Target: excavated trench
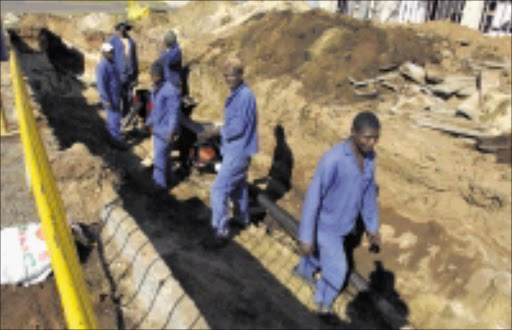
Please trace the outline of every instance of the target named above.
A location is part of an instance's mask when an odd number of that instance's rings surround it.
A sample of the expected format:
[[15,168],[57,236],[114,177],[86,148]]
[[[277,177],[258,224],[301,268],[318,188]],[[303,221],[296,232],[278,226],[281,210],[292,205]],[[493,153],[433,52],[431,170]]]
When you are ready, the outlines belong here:
[[[374,63],[371,39],[387,36],[370,25],[330,18],[317,12],[302,14],[262,14],[230,34],[195,40],[194,27],[186,28],[195,15],[205,15],[199,3],[172,17],[173,24],[183,24],[184,48],[192,65],[190,73],[190,92],[200,103],[194,114],[217,121],[226,89],[220,83],[219,64],[226,52],[236,50],[264,21],[277,29],[265,33],[284,54],[272,63],[307,46],[314,53],[313,62],[306,56],[285,74],[261,77],[257,73],[266,68],[257,55],[271,47],[256,40],[246,49],[248,62],[247,79],[258,100],[262,149],[251,166],[250,181],[277,173],[295,186],[287,192],[272,197],[295,218],[300,218],[300,204],[309,179],[322,152],[340,139],[340,131],[348,132],[351,118],[358,110],[375,109],[382,121],[384,129],[379,148],[378,176],[381,189],[381,230],[384,241],[380,255],[369,254],[366,240],[353,236],[355,268],[369,281],[370,287],[391,302],[399,313],[410,316],[412,324],[421,328],[460,327],[500,328],[510,323],[510,261],[509,232],[510,190],[504,189],[503,180],[510,180],[510,168],[496,164],[493,155],[485,155],[468,149],[467,142],[412,126],[406,116],[392,116],[387,113],[397,98],[384,97],[373,102],[349,103],[353,96],[344,84],[334,84],[338,79],[337,72],[346,68],[361,73],[367,63]],[[208,189],[215,176],[192,173],[173,188],[172,194],[157,202],[145,194],[145,183],[150,181],[150,173],[140,168],[139,163],[148,153],[149,142],[133,135],[131,151],[124,152],[113,151],[104,140],[104,114],[97,105],[96,91],[93,87],[96,56],[95,52],[107,32],[81,35],[91,39],[90,45],[81,40],[85,62],[83,82],[68,74],[58,74],[45,55],[27,52],[21,56],[36,99],[58,142],[51,146],[56,155],[54,163],[68,210],[81,218],[95,219],[104,202],[99,197],[109,183],[114,183],[124,209],[145,235],[211,327],[302,328],[325,328],[311,313],[311,291],[289,273],[297,260],[294,241],[281,230],[266,230],[280,226],[267,217],[255,217],[259,224],[235,235],[233,243],[220,252],[205,252],[198,242],[208,234],[209,210]],[[335,308],[344,320],[341,327],[378,328],[388,326],[366,293],[351,297],[347,292],[338,299]],[[156,35],[160,27],[173,26],[167,16],[161,15],[140,22],[132,32],[141,45],[141,67],[147,67],[158,44]],[[325,95],[333,92],[347,104],[329,103],[331,98],[317,101],[304,91],[304,81],[311,72],[318,74],[318,66],[330,76]],[[407,57],[419,38],[427,47],[438,38],[425,40],[405,29],[389,29],[390,44]],[[38,49],[37,34],[24,29],[19,49]],[[67,21],[47,19],[46,24],[69,38],[74,35]],[[325,32],[309,30],[302,22],[313,26],[327,19]],[[481,141],[480,149],[496,149],[494,141]],[[279,44],[282,39],[290,43],[290,54]],[[338,47],[338,34],[350,42]],[[340,56],[347,64],[342,68],[337,67]],[[147,314],[139,309],[137,320]],[[340,23],[341,30],[328,27]],[[150,84],[144,76],[140,84]],[[123,285],[115,289],[122,295]]]
[[[311,311],[311,290],[291,275],[291,269],[298,259],[293,241],[280,230],[268,231],[262,222],[236,234],[228,247],[218,252],[205,252],[198,242],[209,234],[209,209],[207,205],[208,186],[214,179],[213,175],[204,175],[194,172],[176,188],[176,192],[157,201],[145,193],[145,182],[150,179],[150,173],[141,169],[138,165],[147,152],[147,141],[131,141],[133,148],[127,152],[114,151],[106,142],[104,116],[96,104],[92,104],[81,95],[87,86],[76,77],[86,71],[84,57],[78,49],[66,45],[57,35],[46,29],[27,31],[10,31],[12,43],[18,51],[22,68],[41,111],[54,135],[57,145],[49,144],[49,152],[53,156],[60,187],[76,178],[82,181],[95,181],[101,187],[106,185],[102,180],[114,185],[122,201],[123,209],[135,220],[203,316],[211,328],[327,328]],[[346,321],[340,320],[339,328],[380,328],[389,326],[375,307],[367,293],[362,292],[357,295],[341,295],[336,304],[336,309]],[[64,187],[63,197],[68,210],[85,216],[89,219],[96,219],[101,207],[98,191],[70,191]],[[84,169],[89,158],[101,159],[102,165]],[[111,283],[114,295],[119,297],[123,295],[116,283]],[[86,146],[71,156],[71,150],[77,149],[77,143]],[[140,327],[143,320],[139,321],[126,327]],[[127,302],[120,299],[121,306]],[[138,315],[135,310],[129,315]]]

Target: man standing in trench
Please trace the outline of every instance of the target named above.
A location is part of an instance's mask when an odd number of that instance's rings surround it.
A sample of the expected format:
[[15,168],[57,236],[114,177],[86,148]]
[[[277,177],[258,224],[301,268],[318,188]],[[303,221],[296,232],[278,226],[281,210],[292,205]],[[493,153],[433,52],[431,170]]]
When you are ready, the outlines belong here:
[[243,77],[244,68],[240,59],[236,57],[229,57],[225,64],[224,77],[231,90],[231,95],[226,99],[225,108],[225,122],[220,130],[221,140],[221,153],[223,157],[221,166],[210,192],[210,202],[212,211],[211,224],[214,234],[213,239],[204,241],[204,248],[219,248],[225,245],[228,241],[229,232],[227,214],[228,198],[232,199],[234,206],[234,217],[231,222],[244,227],[251,223],[248,211],[248,189],[246,181],[246,174],[250,164],[251,156],[257,153],[258,149],[257,122],[257,113],[255,96],[244,82]]
[[173,31],[169,31],[164,38],[164,45],[166,48],[166,50],[160,54],[160,58],[164,67],[164,73],[165,79],[175,85],[181,93],[181,86],[182,56],[180,47],[178,43],[176,35]]
[[178,89],[172,84],[164,79],[164,67],[157,61],[152,66],[150,70],[151,78],[154,84],[151,96],[151,100],[153,104],[153,110],[147,120],[146,125],[152,128],[154,164],[153,171],[153,180],[156,187],[156,193],[166,190],[169,181],[172,181],[172,168],[169,163],[169,155],[172,145],[176,140],[178,136],[180,113],[180,101]]
[[121,103],[122,117],[128,114],[132,99],[132,89],[138,84],[138,62],[136,45],[132,38],[128,35],[128,31],[132,29],[132,26],[125,20],[120,20],[115,27],[116,33],[109,39],[109,43],[114,47],[114,63],[120,75],[121,85]]
[[[343,142],[336,145],[325,153],[310,184],[303,204],[302,219],[299,229],[299,248],[303,256],[293,271],[294,275],[300,276],[309,286],[316,287],[313,301],[317,304],[319,316],[329,321],[333,320],[333,304],[343,285],[347,274],[347,261],[343,243],[345,238],[354,228],[358,215],[361,214],[365,225],[370,243],[374,246],[379,246],[379,214],[377,190],[374,177],[375,156],[374,147],[378,140],[380,131],[380,124],[376,115],[370,112],[361,112],[354,118],[350,137]],[[317,284],[314,280],[314,273],[321,268],[322,274]]]
[[127,147],[122,140],[120,132],[120,125],[121,115],[119,105],[120,84],[119,75],[113,61],[114,54],[112,45],[108,43],[104,43],[101,47],[101,50],[103,58],[99,63],[97,67],[97,89],[104,108],[107,112],[107,130],[109,134],[110,141],[114,147],[121,149],[126,149]]

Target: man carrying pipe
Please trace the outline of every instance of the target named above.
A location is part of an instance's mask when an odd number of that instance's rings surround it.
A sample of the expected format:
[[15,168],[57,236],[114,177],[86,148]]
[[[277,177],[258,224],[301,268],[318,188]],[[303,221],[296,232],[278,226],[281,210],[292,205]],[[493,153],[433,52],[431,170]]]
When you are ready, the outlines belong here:
[[[225,108],[225,124],[220,128],[221,142],[221,153],[223,157],[222,164],[210,191],[210,202],[212,211],[211,224],[214,234],[212,239],[203,242],[204,248],[219,248],[224,246],[228,241],[229,232],[227,214],[228,197],[232,199],[234,206],[234,215],[233,222],[244,227],[251,223],[248,211],[248,189],[246,181],[246,174],[250,164],[251,156],[257,153],[258,149],[257,122],[257,113],[255,96],[243,80],[244,67],[240,59],[236,57],[229,57],[225,64],[224,77],[231,90],[231,95],[226,99]],[[212,135],[219,132],[214,131],[209,134],[204,132],[198,139],[204,139],[206,135]]]
[[[293,271],[294,275],[300,276],[309,286],[317,287],[313,298],[318,307],[318,315],[327,321],[333,320],[333,304],[343,285],[347,274],[347,261],[344,248],[344,237],[354,229],[357,217],[361,214],[365,225],[370,243],[374,246],[378,246],[380,241],[379,230],[379,214],[377,190],[374,177],[375,156],[374,147],[378,140],[380,131],[380,124],[376,115],[370,112],[361,112],[354,118],[350,137],[343,142],[336,145],[325,153],[310,184],[303,204],[302,217],[298,232],[299,246],[302,257]],[[322,273],[317,284],[314,280],[314,273],[320,269]]]
[[121,108],[123,116],[127,115],[132,101],[132,89],[138,84],[138,62],[136,45],[132,38],[129,36],[128,31],[132,29],[132,26],[125,20],[120,20],[115,27],[116,34],[109,39],[109,43],[114,47],[114,63],[120,75],[121,85]]
[[169,162],[169,154],[172,144],[176,141],[178,134],[180,115],[180,101],[178,89],[168,81],[164,80],[164,67],[157,61],[151,66],[150,71],[151,78],[154,84],[151,99],[153,105],[153,109],[145,124],[152,129],[154,163],[153,170],[153,181],[156,186],[155,194],[167,189],[168,182],[172,181],[172,168]]
[[114,54],[112,45],[108,43],[104,43],[101,47],[101,52],[104,58],[98,63],[97,70],[97,89],[104,108],[107,112],[107,130],[109,135],[109,139],[112,145],[116,148],[124,150],[128,148],[121,137],[120,128],[120,123],[121,117],[119,101],[120,89],[120,85],[119,74],[113,61]]

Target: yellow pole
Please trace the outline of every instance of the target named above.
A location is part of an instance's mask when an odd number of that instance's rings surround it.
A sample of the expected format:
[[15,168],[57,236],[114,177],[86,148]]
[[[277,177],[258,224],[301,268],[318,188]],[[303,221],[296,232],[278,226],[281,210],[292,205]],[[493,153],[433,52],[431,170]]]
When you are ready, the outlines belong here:
[[2,135],[6,135],[8,132],[7,126],[6,119],[3,107],[0,99],[0,134]]
[[13,77],[13,85],[15,92],[16,109],[20,123],[21,138],[24,145],[28,167],[32,181],[32,188],[46,241],[51,257],[52,265],[64,312],[68,329],[97,329],[97,321],[92,309],[90,298],[87,292],[76,250],[72,241],[70,229],[67,225],[63,205],[40,137],[37,128],[30,104],[27,98],[26,85],[23,85],[16,55],[13,50],[11,54],[11,66]]

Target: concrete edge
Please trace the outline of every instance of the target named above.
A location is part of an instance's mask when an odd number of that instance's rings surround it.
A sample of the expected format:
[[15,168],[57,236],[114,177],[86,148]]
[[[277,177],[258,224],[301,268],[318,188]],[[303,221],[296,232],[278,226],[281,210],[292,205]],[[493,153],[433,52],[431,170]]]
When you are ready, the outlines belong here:
[[108,198],[101,211],[102,227],[101,236],[104,252],[106,266],[111,274],[114,283],[121,293],[121,305],[124,312],[132,317],[134,324],[128,327],[146,329],[152,328],[167,329],[209,329],[210,327],[193,301],[185,292],[151,242],[131,216],[122,208],[119,197],[115,194],[114,198]]

